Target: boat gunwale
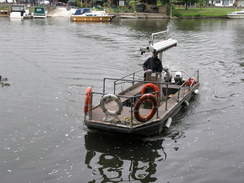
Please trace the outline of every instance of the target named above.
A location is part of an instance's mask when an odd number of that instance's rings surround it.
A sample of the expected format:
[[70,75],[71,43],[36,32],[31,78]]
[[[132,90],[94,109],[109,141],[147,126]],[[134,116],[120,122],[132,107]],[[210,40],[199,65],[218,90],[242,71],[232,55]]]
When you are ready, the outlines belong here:
[[[89,16],[80,16],[78,17],[70,17],[71,21],[74,22],[108,22],[112,21],[113,17],[111,16],[112,17],[108,16],[93,16],[95,17]],[[101,17],[102,19],[102,20],[100,19]]]

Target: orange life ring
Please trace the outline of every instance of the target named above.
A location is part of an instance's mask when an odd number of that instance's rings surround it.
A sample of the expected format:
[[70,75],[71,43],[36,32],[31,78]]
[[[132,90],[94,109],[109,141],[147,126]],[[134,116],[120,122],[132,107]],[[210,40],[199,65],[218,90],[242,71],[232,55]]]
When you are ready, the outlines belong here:
[[[155,96],[151,94],[145,94],[141,96],[137,101],[134,107],[134,115],[137,120],[141,122],[145,122],[151,119],[155,114],[157,110],[157,101]],[[143,102],[147,100],[150,100],[152,103],[152,108],[150,112],[147,116],[144,117],[140,115],[139,110],[142,103]]]
[[156,97],[158,97],[160,92],[160,91],[157,85],[156,85],[152,83],[147,83],[147,84],[143,86],[141,90],[141,94],[144,95],[146,91],[146,89],[151,88],[153,88],[155,92],[158,92],[153,95]]
[[91,101],[92,88],[90,87],[89,86],[86,90],[86,95],[84,109],[84,113],[86,116],[88,112],[90,107]]

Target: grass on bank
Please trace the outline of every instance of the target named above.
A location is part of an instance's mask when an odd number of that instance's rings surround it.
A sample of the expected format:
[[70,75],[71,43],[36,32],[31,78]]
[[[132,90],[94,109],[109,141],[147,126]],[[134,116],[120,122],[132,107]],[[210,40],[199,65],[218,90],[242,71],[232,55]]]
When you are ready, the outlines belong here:
[[5,6],[0,6],[0,10],[9,10],[9,6],[7,5],[3,5]]
[[233,12],[234,11],[239,11],[242,9],[240,8],[236,8],[232,7],[228,8],[224,8],[220,7],[221,8],[211,7],[201,7],[199,8],[195,7],[193,8],[191,7],[186,10],[185,7],[174,7],[172,10],[172,16],[181,17],[216,17],[225,16],[229,13]]

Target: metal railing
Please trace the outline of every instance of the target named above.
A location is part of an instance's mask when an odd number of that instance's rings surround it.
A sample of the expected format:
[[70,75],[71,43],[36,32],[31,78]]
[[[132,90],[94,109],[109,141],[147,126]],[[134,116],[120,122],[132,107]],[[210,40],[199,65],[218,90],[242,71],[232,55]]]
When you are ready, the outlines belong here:
[[160,35],[162,35],[164,40],[165,39],[166,39],[168,35],[169,31],[169,30],[168,26],[166,31],[162,31],[154,33],[152,33],[151,38],[150,42],[149,40],[149,45],[154,45],[154,40],[155,36]]
[[[193,78],[197,78],[196,79],[197,84],[199,81],[199,71],[195,71],[193,75],[189,75],[183,71],[181,71],[188,79],[185,80],[181,85],[177,85],[177,83],[165,82],[144,81],[144,80],[139,78],[143,78],[143,74],[137,74],[141,72],[140,71],[136,71],[136,72],[127,75],[119,79],[117,78],[104,78],[103,81],[103,87],[102,92],[92,92],[91,99],[91,103],[89,113],[89,119],[92,120],[92,111],[93,95],[96,94],[103,96],[107,94],[111,94],[111,91],[110,93],[106,91],[107,84],[109,81],[113,82],[113,86],[112,91],[113,89],[113,94],[121,98],[125,98],[131,102],[130,108],[131,115],[131,119],[130,124],[133,125],[133,116],[134,108],[133,110],[134,105],[134,101],[136,101],[136,97],[137,98],[141,96],[141,94],[134,93],[133,95],[128,96],[123,94],[124,91],[128,90],[127,86],[125,90],[120,91],[120,93],[116,93],[116,89],[118,85],[129,84],[129,87],[132,91],[136,86],[137,88],[137,84],[141,84],[152,83],[157,85],[162,84],[164,84],[165,88],[165,95],[167,98],[170,93],[169,92],[169,85],[170,85],[174,84],[178,86],[177,93],[178,91],[177,97],[177,101],[180,101],[180,98],[185,96],[185,92],[187,88],[191,88],[192,84],[186,87],[186,83],[189,79]],[[164,100],[165,104],[165,111],[169,110],[168,109],[168,99]],[[150,93],[154,94],[157,92],[152,92]],[[158,117],[158,110],[157,112],[157,119]],[[170,72],[173,73],[177,71],[175,71]],[[159,107],[160,103],[158,103]]]

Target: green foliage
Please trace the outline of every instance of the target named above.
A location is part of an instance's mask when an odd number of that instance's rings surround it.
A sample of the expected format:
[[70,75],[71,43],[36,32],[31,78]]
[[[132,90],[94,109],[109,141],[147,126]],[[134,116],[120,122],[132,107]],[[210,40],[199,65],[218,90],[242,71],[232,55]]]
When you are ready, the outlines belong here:
[[162,6],[163,5],[162,1],[158,0],[157,2],[157,6]]
[[77,0],[75,0],[75,3],[77,7],[81,7],[81,2]]
[[0,6],[0,10],[9,10],[10,9],[8,5],[6,6]]
[[109,7],[109,3],[107,2],[102,4],[104,5],[102,6],[106,7]]
[[172,16],[175,17],[179,17],[177,18],[182,17],[182,14],[179,12],[174,12],[173,10]]
[[163,5],[167,5],[171,4],[176,1],[178,0],[160,0],[162,4]]
[[135,12],[136,8],[136,4],[140,1],[131,1],[129,2],[129,6],[131,6]]
[[198,0],[199,6],[201,7],[205,6],[206,2],[205,0]]

